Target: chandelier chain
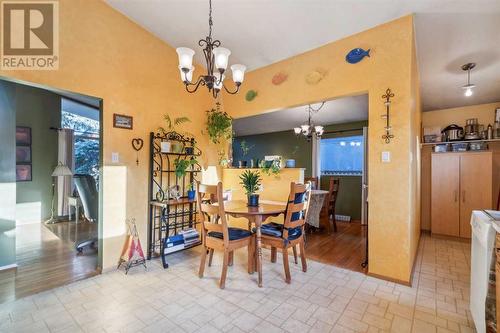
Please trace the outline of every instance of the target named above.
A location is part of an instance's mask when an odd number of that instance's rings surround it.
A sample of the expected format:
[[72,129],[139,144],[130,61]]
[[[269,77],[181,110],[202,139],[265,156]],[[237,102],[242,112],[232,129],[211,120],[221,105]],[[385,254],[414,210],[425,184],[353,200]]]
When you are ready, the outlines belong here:
[[212,2],[213,1],[209,0],[209,37],[213,36],[212,35],[212,27],[213,23],[212,16]]

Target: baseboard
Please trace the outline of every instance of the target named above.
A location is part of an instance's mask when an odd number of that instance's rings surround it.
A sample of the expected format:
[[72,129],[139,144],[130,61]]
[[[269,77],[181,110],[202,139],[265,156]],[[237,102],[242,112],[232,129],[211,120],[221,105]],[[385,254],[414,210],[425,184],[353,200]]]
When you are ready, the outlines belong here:
[[411,278],[410,276],[410,281],[405,281],[388,277],[386,276],[368,272],[367,273],[368,276],[380,279],[387,281],[392,282],[403,285],[411,287]]
[[2,266],[0,267],[0,271],[8,270],[17,269],[18,265],[15,263],[13,264]]

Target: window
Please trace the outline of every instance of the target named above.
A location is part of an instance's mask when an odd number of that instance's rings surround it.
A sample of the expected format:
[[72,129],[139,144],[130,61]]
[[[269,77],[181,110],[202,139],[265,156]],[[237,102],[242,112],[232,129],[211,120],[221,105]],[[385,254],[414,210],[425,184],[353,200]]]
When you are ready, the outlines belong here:
[[61,113],[61,124],[63,128],[73,129],[75,142],[74,145],[75,168],[74,172],[78,174],[90,174],[98,181],[99,169],[99,115],[98,110],[92,109],[83,105],[79,106],[78,113],[65,110],[72,110],[70,103],[75,104],[74,102],[63,99],[63,109]]
[[363,141],[363,136],[351,136],[347,137],[343,137],[322,139],[320,146],[321,172],[322,175],[362,175],[363,165],[363,156],[364,152]]

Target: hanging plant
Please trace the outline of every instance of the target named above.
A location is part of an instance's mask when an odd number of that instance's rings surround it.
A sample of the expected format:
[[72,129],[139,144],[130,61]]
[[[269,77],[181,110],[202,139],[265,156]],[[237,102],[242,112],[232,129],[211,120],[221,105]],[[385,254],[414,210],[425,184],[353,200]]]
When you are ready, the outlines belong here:
[[221,140],[230,140],[232,137],[232,119],[227,113],[220,110],[218,104],[216,109],[212,109],[207,111],[207,118],[206,129],[209,136],[211,142],[215,144],[219,144]]

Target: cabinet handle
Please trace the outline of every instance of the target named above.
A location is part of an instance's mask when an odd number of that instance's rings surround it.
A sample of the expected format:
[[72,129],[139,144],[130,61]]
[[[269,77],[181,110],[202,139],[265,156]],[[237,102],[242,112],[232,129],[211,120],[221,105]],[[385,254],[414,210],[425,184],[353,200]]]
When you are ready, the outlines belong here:
[[456,189],[454,192],[454,201],[457,202],[458,200],[458,192]]
[[465,203],[465,190],[463,190],[462,193],[462,202]]

